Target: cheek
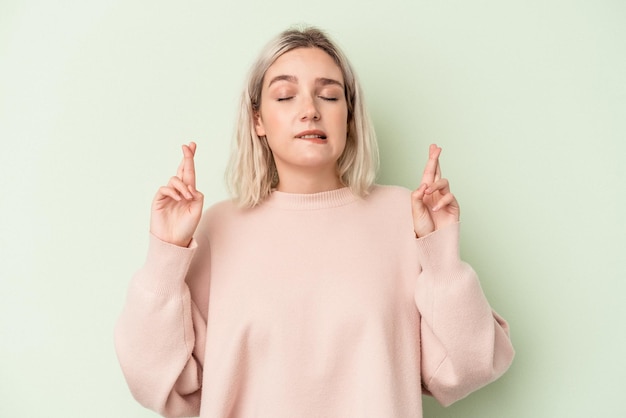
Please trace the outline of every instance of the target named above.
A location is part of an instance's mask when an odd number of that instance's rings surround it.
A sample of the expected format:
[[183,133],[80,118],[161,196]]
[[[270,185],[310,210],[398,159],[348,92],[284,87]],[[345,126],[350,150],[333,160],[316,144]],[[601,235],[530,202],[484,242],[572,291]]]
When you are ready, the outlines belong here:
[[258,120],[258,124],[262,129],[264,135],[269,136],[276,133],[280,132],[283,127],[287,126],[284,113],[277,110],[268,105],[263,108],[262,107],[261,116]]
[[343,109],[342,108],[341,117],[343,124],[346,128],[347,130],[348,122],[348,111],[347,107]]
[[336,122],[338,126],[340,126],[341,131],[344,135],[342,136],[347,137],[348,132],[349,130],[349,126],[347,110],[346,110],[339,115]]

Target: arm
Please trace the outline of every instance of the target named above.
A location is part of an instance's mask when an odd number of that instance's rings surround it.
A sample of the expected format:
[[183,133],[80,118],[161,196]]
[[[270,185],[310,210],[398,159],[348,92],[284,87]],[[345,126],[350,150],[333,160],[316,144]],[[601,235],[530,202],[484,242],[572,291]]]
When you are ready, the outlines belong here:
[[509,337],[508,326],[504,320],[492,311],[482,291],[476,274],[469,265],[461,261],[459,254],[459,205],[449,187],[448,181],[441,177],[439,158],[442,149],[432,144],[420,187],[412,193],[412,212],[419,256],[422,268],[415,291],[415,301],[421,315],[422,379],[426,392],[433,395],[442,405],[448,405],[496,379],[506,371],[512,361],[514,353]]
[[492,311],[482,291],[476,274],[469,265],[460,260],[458,248],[459,227],[456,223],[416,241],[422,265],[422,269],[415,292],[415,301],[421,315],[422,379],[425,391],[435,397],[442,405],[447,406],[500,377],[510,366],[514,353],[509,337],[508,323]]
[[115,328],[115,346],[119,361],[131,392],[139,403],[166,416],[197,416],[199,412],[206,321],[196,303],[192,300],[190,290],[184,280],[194,253],[197,249],[197,244],[194,240],[189,248],[178,247],[162,241],[151,234],[146,264],[133,276],[128,290],[126,302]]
[[[191,240],[199,222],[203,204],[203,195],[195,189],[195,176],[194,157],[196,144],[183,145],[183,158],[176,176],[172,177],[167,185],[159,189],[153,201],[150,228],[150,242],[146,263],[134,276],[129,287],[126,303],[115,329],[115,345],[119,361],[133,396],[143,405],[166,416],[184,416],[197,415],[199,411],[206,322],[206,299],[197,286],[208,286],[208,241],[203,233],[197,240]],[[196,251],[202,252],[203,257],[192,257]],[[192,294],[200,295],[198,300],[192,299]]]

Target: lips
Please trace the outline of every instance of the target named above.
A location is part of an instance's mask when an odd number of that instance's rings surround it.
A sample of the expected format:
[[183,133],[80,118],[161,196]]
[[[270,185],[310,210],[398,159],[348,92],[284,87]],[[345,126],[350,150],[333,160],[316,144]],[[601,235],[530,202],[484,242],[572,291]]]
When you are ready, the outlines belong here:
[[314,140],[320,140],[325,141],[327,138],[326,133],[320,130],[308,130],[299,133],[295,135],[295,138],[301,139]]

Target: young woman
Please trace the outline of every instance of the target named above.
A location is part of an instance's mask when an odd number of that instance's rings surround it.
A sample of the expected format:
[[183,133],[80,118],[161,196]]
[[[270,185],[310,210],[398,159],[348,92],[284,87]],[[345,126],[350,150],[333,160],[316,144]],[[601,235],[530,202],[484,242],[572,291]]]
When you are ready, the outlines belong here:
[[194,143],[182,146],[184,157],[176,175],[156,193],[152,208],[149,251],[145,264],[133,277],[124,309],[116,327],[116,350],[132,393],[140,403],[166,416],[237,417],[422,417],[421,392],[429,393],[446,406],[502,375],[514,358],[506,321],[493,313],[470,266],[459,259],[459,206],[439,168],[440,147],[431,145],[421,184],[415,191],[373,184],[377,165],[377,147],[360,88],[347,59],[320,30],[309,28],[284,32],[268,45],[252,68],[242,99],[236,146],[229,170],[233,199],[215,204],[202,214],[204,196],[195,188]]

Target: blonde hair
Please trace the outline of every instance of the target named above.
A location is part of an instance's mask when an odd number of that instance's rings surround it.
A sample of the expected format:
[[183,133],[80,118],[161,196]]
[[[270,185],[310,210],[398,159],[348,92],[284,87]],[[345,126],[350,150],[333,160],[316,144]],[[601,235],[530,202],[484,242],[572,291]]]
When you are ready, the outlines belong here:
[[337,164],[338,173],[341,180],[355,195],[363,197],[367,195],[376,178],[379,161],[375,132],[364,103],[362,90],[355,74],[347,58],[325,33],[314,27],[287,29],[266,45],[249,72],[246,85],[241,97],[235,136],[235,141],[227,171],[227,185],[236,202],[242,207],[253,207],[261,203],[278,183],[278,175],[272,153],[265,139],[258,136],[255,130],[255,115],[260,107],[262,87],[265,73],[275,60],[285,53],[297,48],[320,48],[331,56],[342,72],[344,78],[346,99],[348,110],[348,134],[345,149]]

